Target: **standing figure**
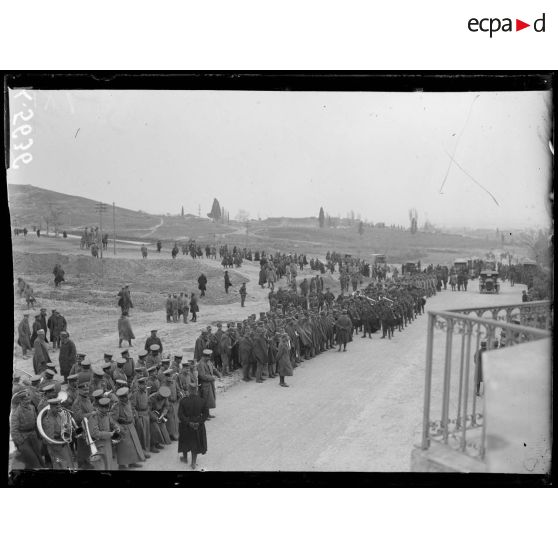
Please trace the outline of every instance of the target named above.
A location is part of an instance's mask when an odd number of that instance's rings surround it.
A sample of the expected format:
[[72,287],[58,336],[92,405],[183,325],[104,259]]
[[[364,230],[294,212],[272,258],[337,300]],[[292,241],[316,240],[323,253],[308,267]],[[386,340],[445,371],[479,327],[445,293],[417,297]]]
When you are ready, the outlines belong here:
[[[208,409],[212,409],[216,408],[216,393],[215,384],[216,378],[219,374],[215,368],[211,361],[212,349],[204,349],[203,352],[202,358],[198,364],[198,381],[200,385],[200,396],[205,402]],[[212,415],[208,414],[208,418],[216,418]]]
[[276,359],[277,359],[277,373],[280,379],[279,384],[282,387],[289,387],[284,380],[285,376],[293,376],[293,369],[290,356],[290,345],[289,336],[286,334],[282,334],[280,338]]
[[228,272],[229,271],[225,271],[224,276],[224,285],[226,294],[228,294],[228,291],[232,284],[229,277]]
[[117,461],[120,469],[131,468],[138,468],[142,466],[139,462],[145,460],[145,458],[137,432],[134,423],[134,415],[131,404],[129,400],[129,389],[126,387],[122,387],[115,392],[118,400],[111,409],[111,415],[113,419],[118,425],[120,429],[121,437],[116,449]]
[[123,312],[121,316],[118,321],[119,348],[121,347],[123,341],[127,341],[130,347],[132,346],[132,340],[135,338],[127,312]]
[[144,244],[143,246],[142,244],[141,249],[142,258],[145,259],[147,258],[147,252],[148,254],[147,248]]
[[33,347],[33,367],[36,374],[40,374],[44,372],[47,368],[46,364],[51,362],[51,360],[48,351],[48,346],[45,340],[45,332],[42,328],[37,331],[37,337],[34,342]]
[[67,379],[74,364],[75,365],[77,353],[75,343],[69,337],[69,333],[66,331],[62,331],[60,335],[61,342],[60,346],[59,359],[60,372],[66,381]]
[[42,418],[42,427],[44,432],[52,442],[45,440],[48,454],[53,469],[58,469],[75,470],[74,458],[67,435],[65,424],[66,422],[62,414],[61,398],[55,397],[45,401],[50,406]]
[[193,322],[197,322],[197,313],[199,312],[199,308],[197,300],[195,293],[191,293],[190,304],[190,311],[192,315],[191,320]]
[[207,288],[207,277],[202,273],[198,278],[198,287],[200,291],[200,297],[204,297],[205,296],[205,292]]
[[36,469],[45,467],[41,443],[37,435],[36,429],[37,411],[32,401],[31,394],[28,390],[24,389],[15,394],[12,398],[12,405],[13,409],[10,416],[10,431],[11,437],[19,453],[19,457],[23,462],[25,469]]
[[346,309],[344,309],[341,316],[338,317],[336,321],[335,326],[337,338],[336,340],[338,345],[338,352],[342,351],[341,350],[341,345],[343,345],[343,351],[346,351],[346,345],[350,338],[351,333],[353,328],[353,325],[349,317]]
[[101,397],[98,401],[97,408],[93,413],[88,420],[88,424],[91,437],[95,443],[99,458],[92,463],[94,470],[114,470],[116,468],[113,456],[113,440],[120,435],[120,428],[111,415],[110,412],[111,399],[107,397]]
[[30,313],[25,313],[21,321],[18,326],[18,337],[17,341],[18,345],[22,348],[23,358],[28,358],[27,351],[32,351],[31,340],[31,332],[28,318]]
[[55,287],[59,287],[60,283],[65,281],[64,277],[65,273],[62,267],[59,263],[56,263],[56,264],[53,270]]
[[246,284],[247,283],[243,282],[241,287],[239,290],[239,291],[241,298],[241,307],[244,307],[245,305],[245,300],[247,295]]
[[192,454],[191,468],[195,470],[198,463],[196,463],[198,454],[204,455],[207,451],[207,438],[205,422],[209,416],[209,411],[206,401],[199,396],[197,392],[197,386],[191,383],[188,386],[187,394],[180,400],[178,409],[179,429],[179,435],[178,452],[183,454],[181,458],[183,462],[188,463],[188,451]]

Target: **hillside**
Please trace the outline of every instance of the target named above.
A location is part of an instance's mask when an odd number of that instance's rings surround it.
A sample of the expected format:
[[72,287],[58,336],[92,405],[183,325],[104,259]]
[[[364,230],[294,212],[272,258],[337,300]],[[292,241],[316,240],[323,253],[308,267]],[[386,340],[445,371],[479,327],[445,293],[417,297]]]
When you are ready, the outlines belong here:
[[[69,195],[30,185],[8,184],[8,197],[12,224],[17,222],[19,226],[29,228],[40,225],[42,230],[46,228],[45,218],[48,218],[49,206],[62,209],[61,216],[61,227],[66,230],[81,229],[86,226],[98,226],[99,217],[95,210],[96,201],[84,197]],[[116,213],[119,225],[126,230],[137,229],[147,229],[155,226],[160,222],[160,218],[142,212],[116,207]],[[108,223],[112,223],[112,207],[110,207],[105,214]]]
[[[60,211],[60,229],[72,233],[80,233],[84,227],[99,226],[99,214],[95,212],[96,201],[84,197],[69,195],[30,185],[8,184],[8,197],[12,225],[32,230],[33,226],[39,226],[44,232],[46,228],[46,219],[49,218],[50,207]],[[157,216],[116,206],[115,211],[118,238],[123,239],[152,241],[161,240],[165,241],[176,240],[186,237],[212,239],[214,235],[218,235],[233,231],[233,227],[213,223],[209,220],[188,214],[184,218],[177,216]],[[109,206],[104,216],[105,230],[112,238],[113,224],[112,206]]]

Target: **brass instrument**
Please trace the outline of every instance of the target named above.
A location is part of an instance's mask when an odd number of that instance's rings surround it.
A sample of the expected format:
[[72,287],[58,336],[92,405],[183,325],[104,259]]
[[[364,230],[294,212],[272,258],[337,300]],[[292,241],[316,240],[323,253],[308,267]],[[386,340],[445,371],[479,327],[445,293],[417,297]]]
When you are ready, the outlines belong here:
[[165,415],[161,415],[158,411],[154,411],[157,417],[157,423],[166,423],[168,420]]
[[97,461],[101,459],[101,455],[98,451],[95,443],[90,433],[89,427],[89,423],[88,418],[84,416],[82,420],[83,436],[85,441],[88,446],[91,453],[88,460],[92,463]]
[[117,445],[122,440],[122,436],[121,431],[120,429],[116,430],[115,430],[113,435],[111,438],[111,442],[113,446]]
[[[62,422],[61,433],[61,440],[57,440],[51,439],[45,432],[42,423],[44,414],[50,409],[50,405],[48,404],[38,413],[37,420],[37,428],[41,436],[50,444],[58,445],[69,444],[73,441],[74,437],[78,437],[81,433],[81,429],[78,427],[71,411],[63,407],[60,409],[60,413]],[[59,395],[59,397],[62,403],[68,398],[67,393],[62,391]]]

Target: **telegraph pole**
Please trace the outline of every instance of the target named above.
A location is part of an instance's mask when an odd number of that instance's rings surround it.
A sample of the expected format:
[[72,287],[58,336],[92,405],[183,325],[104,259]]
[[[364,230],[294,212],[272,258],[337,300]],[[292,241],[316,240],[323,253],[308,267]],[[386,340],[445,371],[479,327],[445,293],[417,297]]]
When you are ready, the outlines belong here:
[[103,244],[102,240],[103,240],[102,218],[103,213],[106,212],[107,208],[106,204],[100,202],[96,204],[96,212],[98,212],[100,216],[100,223],[101,249],[101,260],[103,257]]
[[116,229],[115,210],[115,204],[113,201],[113,228],[114,232],[113,245],[113,252],[115,256],[116,254]]

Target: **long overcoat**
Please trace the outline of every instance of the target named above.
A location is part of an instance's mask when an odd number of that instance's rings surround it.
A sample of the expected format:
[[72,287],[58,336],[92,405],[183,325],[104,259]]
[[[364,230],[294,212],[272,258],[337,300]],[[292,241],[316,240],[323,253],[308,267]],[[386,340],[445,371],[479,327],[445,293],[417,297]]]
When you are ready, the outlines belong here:
[[190,451],[197,454],[205,454],[207,450],[207,438],[205,422],[209,414],[209,410],[206,401],[196,394],[192,394],[181,399],[178,406],[179,433],[178,452],[186,452]]
[[215,377],[213,374],[213,366],[210,361],[203,359],[198,363],[198,380],[200,384],[200,396],[206,402],[208,409],[216,408],[216,402]]

